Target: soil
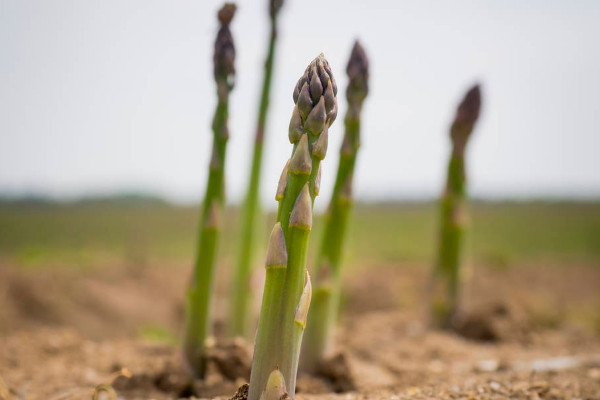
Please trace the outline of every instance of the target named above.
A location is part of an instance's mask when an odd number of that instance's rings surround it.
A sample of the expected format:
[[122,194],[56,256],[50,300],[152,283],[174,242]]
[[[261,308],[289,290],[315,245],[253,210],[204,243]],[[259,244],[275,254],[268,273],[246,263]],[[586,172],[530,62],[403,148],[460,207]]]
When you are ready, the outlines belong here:
[[[297,399],[329,400],[388,399],[600,399],[600,268],[593,263],[578,262],[568,266],[543,263],[500,269],[479,267],[469,281],[459,333],[429,330],[423,316],[423,289],[426,285],[427,269],[420,266],[384,266],[352,270],[347,274],[344,310],[338,330],[336,353],[321,367],[319,376],[299,375]],[[231,398],[248,379],[252,345],[241,339],[216,339],[210,352],[209,375],[203,382],[189,382],[175,341],[183,319],[182,298],[189,271],[177,266],[149,266],[139,271],[116,265],[110,268],[85,271],[56,268],[50,270],[26,271],[8,266],[0,270],[0,399],[42,399],[47,400],[109,398],[111,388],[123,399]],[[223,315],[226,296],[225,279],[220,278],[217,287],[216,315]],[[165,327],[175,334],[151,340],[147,334],[139,335],[148,327]],[[236,399],[244,398],[242,388]]]

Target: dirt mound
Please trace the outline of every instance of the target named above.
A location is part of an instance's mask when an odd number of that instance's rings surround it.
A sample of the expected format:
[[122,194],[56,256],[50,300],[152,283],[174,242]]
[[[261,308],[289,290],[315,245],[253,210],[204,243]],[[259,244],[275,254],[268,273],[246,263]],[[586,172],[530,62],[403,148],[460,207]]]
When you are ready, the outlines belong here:
[[230,380],[242,379],[249,382],[252,360],[251,356],[253,347],[240,338],[236,338],[231,340],[220,338],[208,348],[207,355],[208,362],[213,364],[222,376]]
[[182,301],[187,272],[182,268],[147,268],[136,272],[117,266],[103,270],[82,271],[70,268],[64,268],[36,270],[18,270],[10,268],[0,269],[0,306],[4,312],[0,315],[0,329],[5,332],[32,329],[43,327],[69,327],[81,332],[84,336],[97,339],[108,337],[134,335],[147,326],[178,326],[182,320]]
[[317,366],[317,375],[328,380],[333,392],[340,393],[357,390],[355,382],[348,360],[348,356],[344,353],[338,353],[324,360]]
[[457,320],[454,324],[454,328],[457,333],[468,339],[493,342],[504,341],[517,341],[524,342],[528,341],[532,332],[532,327],[526,314],[517,308],[501,303],[494,303],[481,306],[472,311],[464,313],[458,316]]
[[[186,265],[173,264],[169,266],[148,266],[140,268],[122,265],[86,270],[59,267],[50,269],[26,270],[3,266],[0,271],[0,331],[5,333],[42,327],[67,327],[75,329],[86,337],[97,339],[132,335],[161,329],[177,341],[183,321],[183,298],[190,271]],[[555,329],[565,324],[576,324],[600,331],[600,318],[596,310],[600,304],[600,270],[593,265],[568,266],[537,265],[500,270],[482,267],[475,270],[475,274],[468,283],[465,295],[466,312],[460,322],[459,331],[468,338],[488,340],[530,340],[531,333],[539,329]],[[342,303],[355,320],[360,316],[383,311],[400,312],[416,321],[426,320],[424,291],[430,270],[421,266],[379,266],[347,272]],[[215,315],[225,315],[228,289],[226,275],[217,275]],[[221,321],[215,321],[215,333],[219,334],[224,330]],[[397,326],[399,330],[419,329],[420,322],[411,327]],[[342,321],[350,315],[342,313]]]

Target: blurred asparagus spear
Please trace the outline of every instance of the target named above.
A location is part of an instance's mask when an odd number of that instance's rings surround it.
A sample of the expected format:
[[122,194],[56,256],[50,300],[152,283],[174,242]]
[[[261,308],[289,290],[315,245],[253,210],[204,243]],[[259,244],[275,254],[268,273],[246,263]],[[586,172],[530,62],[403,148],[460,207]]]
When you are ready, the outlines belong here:
[[450,129],[450,135],[452,143],[452,151],[448,166],[446,186],[440,202],[441,222],[438,252],[433,278],[432,309],[433,322],[436,326],[444,328],[451,328],[459,310],[461,283],[461,257],[463,241],[468,222],[466,203],[465,148],[480,112],[481,100],[480,85],[475,85],[467,93],[458,108],[455,119]]
[[228,104],[229,96],[234,84],[235,71],[234,67],[235,51],[229,25],[235,13],[236,7],[233,3],[225,3],[218,13],[220,26],[214,46],[214,77],[216,82],[218,101],[212,125],[213,135],[213,145],[207,185],[200,218],[197,251],[195,266],[187,297],[184,345],[184,356],[194,376],[202,379],[206,373],[205,342],[211,327],[211,303],[213,280],[220,226],[219,225],[224,203],[224,172],[226,145],[229,135],[227,124],[228,118]]
[[269,377],[279,371],[282,377],[273,380],[281,381],[292,397],[294,396],[299,354],[311,296],[311,285],[306,266],[308,239],[312,224],[312,207],[320,185],[320,164],[326,155],[329,127],[337,115],[337,87],[328,64],[322,54],[312,61],[296,85],[293,96],[295,104],[289,128],[289,138],[293,146],[292,156],[284,168],[277,189],[276,198],[279,202],[277,221],[272,232],[267,252],[265,285],[253,359],[248,400],[259,400],[263,391],[267,392]]
[[349,80],[346,94],[348,109],[345,118],[345,133],[340,152],[340,157],[334,189],[327,213],[323,235],[313,274],[314,284],[313,297],[310,316],[308,322],[300,361],[302,369],[313,372],[331,346],[335,324],[338,314],[341,285],[342,253],[346,228],[352,204],[352,182],[357,153],[360,143],[360,115],[364,99],[367,97],[369,73],[368,58],[358,40],[354,45],[346,70]]
[[228,329],[231,336],[247,336],[250,319],[248,310],[252,302],[253,297],[250,288],[250,282],[254,257],[254,237],[257,231],[255,226],[260,214],[259,200],[260,178],[264,138],[271,85],[277,35],[277,18],[284,0],[269,0],[270,20],[270,32],[267,56],[264,67],[263,82],[254,143],[254,147],[248,187],[242,211],[242,224],[240,234],[239,249],[236,272],[234,276],[233,287],[231,294]]

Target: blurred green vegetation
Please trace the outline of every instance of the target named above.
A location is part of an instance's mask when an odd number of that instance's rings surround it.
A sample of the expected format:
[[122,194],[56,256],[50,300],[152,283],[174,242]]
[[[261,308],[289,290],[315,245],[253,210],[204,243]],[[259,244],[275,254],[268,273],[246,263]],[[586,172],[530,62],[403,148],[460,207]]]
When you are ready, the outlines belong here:
[[138,332],[138,336],[149,341],[161,343],[174,346],[180,346],[180,336],[165,326],[159,325],[154,325],[145,325],[139,328]]
[[[141,264],[148,262],[177,262],[189,266],[193,258],[197,221],[197,207],[178,207],[161,202],[130,199],[130,201],[96,201],[61,204],[41,202],[0,202],[0,261],[27,267],[40,267],[60,264],[85,267],[114,261]],[[544,261],[556,262],[600,260],[600,203],[491,203],[475,202],[470,205],[471,227],[468,237],[468,247],[471,260],[496,267],[507,267],[518,263]],[[430,264],[433,260],[437,237],[437,205],[433,203],[357,205],[348,236],[347,259],[350,264],[359,265],[366,263],[403,263]],[[227,212],[221,250],[226,260],[231,261],[234,257],[237,222],[237,209],[229,208]],[[320,224],[317,218],[311,238],[311,252],[320,236]],[[266,241],[273,216],[269,215],[263,229],[263,246]],[[265,251],[258,251],[261,258]]]

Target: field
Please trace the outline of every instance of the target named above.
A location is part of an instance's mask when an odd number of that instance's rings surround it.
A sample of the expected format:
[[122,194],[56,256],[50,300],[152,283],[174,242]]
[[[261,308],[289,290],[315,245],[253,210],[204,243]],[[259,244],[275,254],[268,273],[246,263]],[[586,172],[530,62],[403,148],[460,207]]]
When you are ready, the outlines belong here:
[[[177,207],[155,201],[139,202],[114,202],[108,201],[69,205],[47,205],[41,204],[0,206],[0,252],[3,262],[23,268],[35,268],[61,265],[79,268],[102,266],[111,261],[138,263],[149,261],[165,263],[188,264],[193,257],[196,228],[198,215],[196,207]],[[471,204],[471,227],[469,251],[474,262],[488,264],[499,267],[542,261],[561,263],[572,261],[599,261],[600,255],[600,203],[482,203]],[[434,203],[414,203],[416,204],[358,205],[349,238],[347,261],[355,267],[365,262],[382,263],[417,263],[428,265],[434,257],[437,209]],[[227,263],[234,255],[237,214],[235,209],[228,209],[221,249]],[[270,214],[264,224],[264,242],[268,236],[273,218]],[[312,241],[319,240],[321,224],[316,221]]]
[[[326,397],[313,394],[352,389],[352,394],[328,395],[352,398],[600,398],[600,204],[552,202],[508,203],[475,202],[470,206],[471,230],[468,239],[468,275],[466,301],[473,322],[464,337],[427,330],[423,316],[425,292],[436,243],[437,206],[432,203],[357,205],[348,238],[344,306],[338,337],[344,351],[326,378],[301,376],[298,386],[299,398]],[[192,388],[185,386],[178,347],[183,315],[183,293],[190,275],[198,216],[196,207],[177,207],[158,201],[91,201],[74,204],[1,204],[0,213],[0,399],[47,399],[88,398],[95,385],[110,382],[124,398],[155,399],[186,397],[230,396],[244,379],[247,342],[238,341],[230,345],[240,353],[240,372],[231,376],[220,370],[218,360],[209,380]],[[229,270],[235,259],[237,212],[232,207],[227,213],[216,292],[217,334],[225,317]],[[253,289],[261,294],[263,249],[274,216],[266,215]],[[320,236],[318,219],[311,237],[311,255]]]

